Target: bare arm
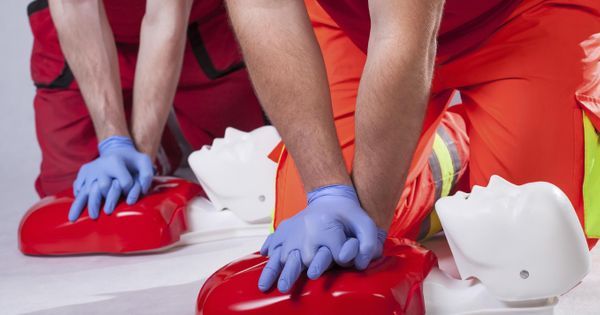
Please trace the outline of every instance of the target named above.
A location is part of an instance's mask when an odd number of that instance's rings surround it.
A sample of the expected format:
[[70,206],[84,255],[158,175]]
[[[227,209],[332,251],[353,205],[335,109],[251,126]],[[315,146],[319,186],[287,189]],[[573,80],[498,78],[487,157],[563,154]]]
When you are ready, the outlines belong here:
[[101,0],[49,0],[51,14],[59,36],[61,48],[75,76],[94,124],[98,141],[114,135],[129,136],[123,108],[123,102],[115,42]]
[[232,22],[240,43],[258,96],[269,117],[277,129],[296,163],[307,192],[319,187],[330,184],[352,184],[345,168],[334,125],[329,91],[323,59],[309,21],[303,1],[299,0],[288,1],[270,0],[227,0]]
[[391,223],[395,206],[402,192],[408,169],[422,126],[423,119],[429,95],[436,49],[436,37],[444,0],[412,0],[400,1],[370,0],[369,4],[372,23],[367,60],[361,81],[357,101],[356,124],[356,145],[353,169],[353,180],[363,206],[379,227],[387,229]]
[[165,123],[172,105],[181,70],[186,38],[186,33],[192,0],[148,0],[141,30],[140,48],[136,68],[134,88],[134,100],[131,131],[138,150],[154,158],[157,152]]

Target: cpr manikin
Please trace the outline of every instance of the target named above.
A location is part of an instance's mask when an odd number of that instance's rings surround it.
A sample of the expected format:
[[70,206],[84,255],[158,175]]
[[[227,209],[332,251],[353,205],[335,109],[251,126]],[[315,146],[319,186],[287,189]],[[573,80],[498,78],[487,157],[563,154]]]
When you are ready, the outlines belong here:
[[[205,314],[260,314],[265,301],[280,313],[292,314],[290,310],[300,310],[298,296],[311,297],[304,305],[342,305],[351,311],[361,309],[352,306],[355,302],[371,309],[399,309],[399,313],[426,309],[428,314],[551,314],[560,296],[578,284],[590,270],[590,257],[582,230],[569,200],[556,186],[540,182],[516,186],[494,175],[487,187],[474,187],[471,194],[461,193],[439,200],[436,207],[453,255],[435,251],[441,268],[434,267],[434,256],[415,243],[388,240],[384,257],[370,266],[368,274],[341,270],[326,273],[320,278],[296,289],[287,294],[281,294],[276,290],[263,294],[255,286],[265,261],[264,257],[253,255],[225,266],[208,280],[198,296],[198,312]],[[166,248],[172,246],[228,238],[266,235],[274,202],[275,165],[267,156],[280,139],[272,127],[263,127],[249,133],[228,129],[224,139],[217,139],[214,144],[192,154],[189,161],[209,199],[196,197],[200,190],[197,185],[181,180],[159,180],[150,194],[131,207],[120,205],[112,216],[91,221],[86,212],[76,223],[68,223],[69,196],[41,200],[24,218],[20,231],[21,250],[28,254],[124,253]],[[138,220],[137,227],[163,217],[163,228],[139,228],[155,237],[136,237],[139,233],[119,234],[119,242],[115,242],[115,227],[129,232],[134,221],[124,221],[121,217]],[[449,260],[454,261],[459,274],[455,276],[440,263]],[[232,289],[236,289],[236,302],[247,301],[242,307],[230,298]],[[99,239],[86,245],[89,232]],[[202,311],[207,302],[213,306],[214,312]],[[135,242],[155,238],[153,244]],[[341,295],[350,299],[343,303],[338,300]],[[233,307],[225,311],[226,301]],[[222,298],[223,303],[211,303]]]
[[487,187],[474,186],[470,194],[459,192],[453,196],[441,199],[435,204],[461,280],[453,279],[435,268],[425,282],[424,289],[428,314],[494,313],[551,314],[559,296],[574,288],[590,271],[591,259],[583,232],[570,201],[560,189],[546,182],[536,182],[518,186],[512,184],[497,176],[493,176]]
[[226,129],[224,138],[215,139],[211,146],[205,146],[190,155],[188,161],[197,178],[213,205],[219,210],[230,210],[244,220],[250,223],[270,223],[274,204],[275,176],[276,164],[268,158],[269,153],[275,148],[280,138],[274,127],[270,126],[265,126],[250,132],[243,132],[233,128]]
[[23,218],[19,232],[20,249],[26,254],[39,255],[61,255],[98,253],[121,254],[166,250],[176,246],[239,237],[264,237],[269,233],[274,201],[274,184],[276,163],[268,158],[268,154],[279,143],[279,137],[273,126],[266,126],[248,133],[231,128],[227,129],[224,138],[215,139],[213,145],[204,147],[190,156],[189,162],[210,201],[202,196],[202,189],[196,184],[182,179],[170,178],[157,178],[149,194],[130,207],[123,201],[118,204],[114,213],[110,216],[102,215],[96,220],[91,220],[86,210],[76,222],[68,222],[67,214],[73,198],[71,189],[59,194],[45,198],[34,205]]
[[[289,293],[283,294],[276,290],[262,293],[255,287],[266,258],[254,255],[232,262],[211,276],[199,293],[197,304],[197,314],[253,314],[270,313],[301,314],[308,306],[348,314],[365,314],[364,309],[379,310],[381,314],[421,314],[426,310],[427,314],[552,314],[559,296],[567,292],[579,283],[590,270],[590,257],[584,236],[572,206],[562,191],[549,183],[538,182],[519,186],[511,184],[499,177],[493,176],[487,188],[475,186],[471,194],[461,193],[440,200],[435,204],[453,255],[435,250],[441,267],[432,267],[416,244],[386,242],[383,258],[372,263],[364,275],[355,271],[335,269],[326,273],[318,280],[302,281]],[[442,265],[442,260],[452,260],[452,255],[459,273],[456,277],[452,276],[452,269]],[[414,288],[410,291],[400,290],[407,287]],[[235,290],[236,299],[230,298]]]
[[191,154],[187,160],[209,200],[200,197],[192,201],[188,208],[188,221],[191,232],[182,237],[186,242],[191,243],[234,237],[263,236],[268,234],[274,205],[274,199],[276,163],[269,159],[268,155],[276,146],[281,139],[273,126],[264,126],[249,132],[245,132],[232,128],[226,129],[224,138],[214,139],[212,146],[205,146]]

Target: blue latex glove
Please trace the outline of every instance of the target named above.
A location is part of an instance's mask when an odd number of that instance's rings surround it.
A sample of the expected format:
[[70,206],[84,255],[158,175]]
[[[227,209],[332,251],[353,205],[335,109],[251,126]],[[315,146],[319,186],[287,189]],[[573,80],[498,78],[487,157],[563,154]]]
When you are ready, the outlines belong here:
[[277,288],[282,292],[287,293],[305,268],[308,268],[307,276],[312,279],[316,279],[331,266],[332,262],[344,267],[353,265],[360,270],[365,269],[372,260],[381,256],[386,233],[382,230],[378,229],[372,220],[361,207],[356,193],[353,187],[344,185],[332,185],[319,188],[308,194],[308,206],[303,211],[284,221],[278,226],[277,230],[268,237],[261,249],[261,255],[269,255],[269,260],[261,274],[258,286],[261,291],[268,291],[279,277]]
[[138,152],[130,138],[122,136],[113,136],[104,140],[98,145],[99,155],[97,159],[82,166],[73,185],[75,199],[69,211],[69,221],[76,221],[87,204],[90,217],[94,219],[98,218],[103,197],[104,199],[104,211],[107,215],[112,213],[122,195],[127,195],[126,202],[131,205],[137,201],[141,193],[147,193],[150,187],[154,173],[152,163],[148,155]]

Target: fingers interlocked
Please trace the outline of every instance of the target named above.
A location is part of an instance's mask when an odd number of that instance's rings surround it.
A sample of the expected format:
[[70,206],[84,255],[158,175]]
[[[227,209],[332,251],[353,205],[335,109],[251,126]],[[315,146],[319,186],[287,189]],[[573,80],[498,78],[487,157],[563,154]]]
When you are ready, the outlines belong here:
[[258,286],[261,291],[268,291],[277,281],[277,288],[282,292],[288,292],[303,272],[307,269],[307,276],[311,279],[317,279],[335,263],[342,267],[354,267],[359,270],[365,270],[372,260],[381,257],[385,232],[379,229],[361,207],[352,187],[340,185],[322,187],[309,194],[309,203],[306,209],[294,216],[282,222],[274,233],[269,236],[261,248],[261,254],[270,257],[260,277]]

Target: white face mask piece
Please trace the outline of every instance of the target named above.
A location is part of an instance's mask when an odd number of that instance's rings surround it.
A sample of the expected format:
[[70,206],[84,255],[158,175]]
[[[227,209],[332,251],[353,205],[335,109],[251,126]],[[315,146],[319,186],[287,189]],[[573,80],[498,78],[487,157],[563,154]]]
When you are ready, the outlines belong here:
[[491,294],[504,301],[519,301],[534,300],[555,297],[567,292],[579,283],[590,271],[591,259],[584,234],[572,205],[566,196],[558,187],[546,182],[535,182],[518,186],[510,183],[498,176],[493,175],[487,187],[474,186],[471,194],[459,192],[453,196],[440,199],[435,205],[459,272],[462,279],[477,278]]
[[269,223],[274,208],[276,163],[269,159],[268,155],[280,141],[280,137],[273,126],[265,126],[249,132],[245,132],[232,128],[226,129],[224,138],[215,139],[212,146],[205,146],[189,155],[188,161],[200,184],[217,210],[227,209],[233,212],[236,216],[249,223]]

